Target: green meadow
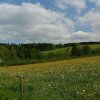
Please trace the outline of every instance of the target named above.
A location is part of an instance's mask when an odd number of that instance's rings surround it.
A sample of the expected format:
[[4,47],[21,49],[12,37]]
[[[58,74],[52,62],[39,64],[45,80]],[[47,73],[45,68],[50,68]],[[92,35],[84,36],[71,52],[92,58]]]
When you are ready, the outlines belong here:
[[24,100],[99,100],[100,98],[100,56],[95,56],[91,57],[79,58],[75,59],[67,60],[51,62],[37,64],[33,64],[17,66],[4,67],[0,67],[0,100],[20,100],[20,81],[19,76],[22,75],[24,76],[23,82],[24,84]]

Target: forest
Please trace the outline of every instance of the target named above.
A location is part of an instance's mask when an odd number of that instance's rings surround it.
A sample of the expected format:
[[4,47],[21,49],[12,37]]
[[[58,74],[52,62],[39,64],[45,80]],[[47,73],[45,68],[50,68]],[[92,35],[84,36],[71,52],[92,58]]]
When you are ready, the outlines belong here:
[[[5,44],[1,43],[0,46],[0,66],[18,65],[27,64],[38,63],[48,61],[56,60],[67,59],[77,57],[85,56],[98,55],[100,54],[100,46],[94,49],[93,50],[91,45],[95,45],[100,44],[100,42],[84,42],[82,43],[77,43],[61,44],[45,43],[38,43],[22,44]],[[64,51],[63,51],[60,49],[64,49]],[[58,49],[59,51],[59,52],[57,51]]]

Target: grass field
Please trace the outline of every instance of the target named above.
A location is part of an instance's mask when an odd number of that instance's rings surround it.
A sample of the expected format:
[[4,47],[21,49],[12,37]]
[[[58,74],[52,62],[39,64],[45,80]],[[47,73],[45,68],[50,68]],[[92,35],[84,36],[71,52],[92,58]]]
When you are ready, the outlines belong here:
[[81,58],[75,59],[67,60],[51,62],[44,63],[38,64],[34,64],[19,66],[4,67],[0,67],[0,100],[20,100],[20,93],[19,84],[19,80],[18,76],[22,75],[25,77],[24,80],[24,100],[100,100],[100,56],[94,56],[92,57]]
[[[60,53],[66,53],[66,50],[70,56],[71,51],[70,53],[71,49],[72,51],[72,47],[67,47],[65,48],[61,48],[53,50],[45,51],[42,52],[42,54],[46,55],[50,53],[57,53],[55,52]],[[92,50],[99,48],[100,48],[100,44],[90,44],[92,45],[88,45],[90,46]]]

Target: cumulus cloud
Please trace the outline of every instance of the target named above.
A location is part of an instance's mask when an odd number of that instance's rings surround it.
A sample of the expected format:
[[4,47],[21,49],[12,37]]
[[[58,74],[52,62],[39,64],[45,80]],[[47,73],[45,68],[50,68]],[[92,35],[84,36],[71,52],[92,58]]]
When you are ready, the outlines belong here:
[[78,13],[83,9],[86,7],[86,3],[85,0],[56,0],[57,6],[62,9],[66,9],[70,7],[69,6],[75,9],[76,9],[76,10]]
[[73,29],[74,25],[73,21],[63,15],[63,14],[55,12],[52,12],[52,15],[50,10],[46,10],[44,7],[39,4],[23,3],[22,5],[18,5],[4,4],[0,4],[0,38],[1,38],[6,35],[6,39],[10,39],[13,38],[20,40],[24,42],[56,42],[56,41],[58,42],[67,40],[68,36],[71,32]]
[[[84,16],[81,17],[80,16],[78,20],[81,24],[85,25],[85,24],[89,24],[93,30],[93,32],[85,32],[81,30],[75,31],[75,24],[76,22],[73,21],[62,13],[54,11],[51,13],[51,10],[45,8],[41,5],[38,2],[37,4],[32,4],[32,3],[23,3],[21,5],[7,4],[7,3],[2,3],[2,4],[0,4],[0,42],[7,41],[8,42],[12,41],[12,42],[15,42],[17,40],[17,42],[29,43],[29,42],[53,42],[53,43],[68,43],[69,42],[97,41],[98,40],[99,41],[100,38],[100,35],[99,32],[100,32],[99,28],[100,29],[100,23],[99,23],[99,20],[100,20],[100,13],[99,10],[97,10],[98,8],[97,6],[95,9],[93,9],[84,15]],[[65,0],[66,1],[66,6],[67,4],[71,5],[71,3],[72,1],[74,2],[74,3],[72,3],[72,6],[75,7],[78,10],[78,9],[83,9],[85,7],[85,3],[83,2],[84,0],[77,0],[77,3],[75,3],[76,0],[73,1],[73,0]],[[80,3],[80,4],[77,5],[77,3]]]
[[92,31],[95,33],[93,34],[98,34],[96,33],[100,34],[100,0],[95,1],[96,3],[96,7],[92,9],[87,13],[83,16],[81,17],[79,17],[79,22],[80,20],[81,24],[86,25],[86,24],[90,26]]
[[77,31],[78,32],[73,32],[72,35],[71,40],[74,40],[74,42],[87,42],[92,40],[93,41],[99,41],[100,37],[100,35],[97,35],[93,33],[89,32]]

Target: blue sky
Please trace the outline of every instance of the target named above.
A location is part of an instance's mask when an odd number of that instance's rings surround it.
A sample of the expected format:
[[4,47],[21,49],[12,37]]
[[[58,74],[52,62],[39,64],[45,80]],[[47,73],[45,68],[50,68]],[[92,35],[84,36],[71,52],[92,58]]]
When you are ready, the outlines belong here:
[[100,41],[100,21],[99,23],[100,17],[100,0],[0,0],[0,42],[13,43],[24,43],[41,42],[45,42],[62,43],[77,42],[96,41]]
[[45,7],[48,8],[52,8],[54,6],[54,2],[56,1],[52,0],[1,0],[0,2],[3,3],[7,3],[12,4],[21,5],[23,2],[28,3],[33,3],[34,4],[39,3]]

